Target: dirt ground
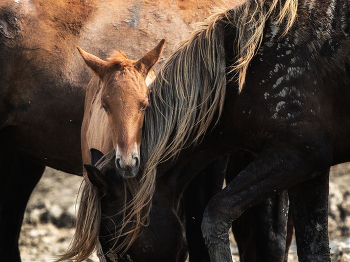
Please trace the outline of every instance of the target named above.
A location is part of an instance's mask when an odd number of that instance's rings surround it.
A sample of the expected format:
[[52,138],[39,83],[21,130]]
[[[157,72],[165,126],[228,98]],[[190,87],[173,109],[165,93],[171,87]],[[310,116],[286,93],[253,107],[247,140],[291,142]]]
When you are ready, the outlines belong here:
[[[20,239],[20,249],[23,262],[46,262],[53,261],[55,257],[65,251],[69,244],[74,233],[74,226],[77,196],[82,178],[47,168],[41,180],[32,195],[26,210],[24,222]],[[329,227],[331,245],[332,261],[337,261],[341,262],[350,261],[350,235],[349,231],[350,221],[350,163],[346,163],[332,168],[330,191],[330,206]],[[289,256],[289,261],[297,261],[295,243],[291,248]],[[237,254],[237,250],[233,241],[232,250],[234,261],[239,261]],[[94,254],[88,261],[99,261]]]

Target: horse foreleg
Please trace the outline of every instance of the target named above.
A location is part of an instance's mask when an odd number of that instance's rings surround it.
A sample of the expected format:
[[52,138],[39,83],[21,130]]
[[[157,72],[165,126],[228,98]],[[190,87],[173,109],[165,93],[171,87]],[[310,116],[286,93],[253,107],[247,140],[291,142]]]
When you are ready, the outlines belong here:
[[14,163],[12,171],[5,190],[3,199],[0,220],[0,261],[20,262],[21,260],[18,246],[18,242],[25,209],[29,198],[32,191],[42,176],[45,167],[32,161],[20,156],[17,156]]
[[323,174],[313,179],[301,183],[289,189],[290,202],[294,223],[298,257],[300,262],[305,262],[310,261],[317,262],[330,261],[330,257],[328,231],[328,203],[329,181],[329,170]]
[[[202,229],[212,262],[232,261],[229,245],[228,232],[232,222],[238,218],[244,211],[262,201],[262,200],[277,194],[305,180],[315,177],[328,169],[331,164],[331,158],[327,152],[331,152],[331,150],[325,150],[324,145],[317,151],[315,146],[311,147],[303,147],[280,143],[263,150],[257,158],[249,165],[219,193],[211,199],[205,211],[202,225]],[[322,261],[329,261],[329,259],[324,259],[323,255],[319,256],[316,253],[313,261],[320,261],[317,257],[322,258]]]

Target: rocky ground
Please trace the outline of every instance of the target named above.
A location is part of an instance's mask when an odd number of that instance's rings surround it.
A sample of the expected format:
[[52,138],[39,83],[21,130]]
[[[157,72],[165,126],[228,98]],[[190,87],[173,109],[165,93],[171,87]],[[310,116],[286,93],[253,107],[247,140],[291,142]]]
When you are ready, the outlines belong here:
[[[44,176],[36,188],[29,202],[26,212],[20,240],[20,246],[23,262],[44,262],[53,261],[55,257],[65,251],[70,242],[74,232],[74,226],[77,194],[82,180],[78,177],[47,168],[45,172]],[[330,199],[329,232],[331,244],[332,261],[341,262],[350,261],[350,163],[335,166],[332,170],[330,188]],[[295,244],[290,249],[289,261],[297,261]],[[239,261],[236,248],[233,244],[232,248],[234,261]],[[86,261],[98,261],[95,255]]]

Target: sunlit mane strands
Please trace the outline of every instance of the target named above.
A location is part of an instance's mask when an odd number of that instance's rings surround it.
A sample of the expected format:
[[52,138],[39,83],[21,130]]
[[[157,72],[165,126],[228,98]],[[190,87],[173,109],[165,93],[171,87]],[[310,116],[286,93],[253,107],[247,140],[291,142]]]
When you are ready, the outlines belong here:
[[130,66],[130,67],[133,66],[134,61],[127,59],[127,57],[124,53],[119,50],[116,50],[107,60],[109,65],[120,65],[125,67]]
[[[293,24],[296,16],[298,1],[296,0],[286,0],[285,2],[280,0],[273,0],[268,9],[268,6],[265,1],[247,1],[244,5],[231,11],[234,15],[229,15],[228,19],[237,28],[236,50],[234,51],[238,54],[236,64],[231,69],[231,73],[238,76],[239,91],[241,91],[243,87],[248,66],[258,49],[262,41],[265,24],[272,14],[274,20],[279,24],[284,23],[285,27],[282,36],[286,34]],[[277,7],[280,11],[276,14],[275,14]]]
[[[226,89],[226,66],[224,42],[224,27],[229,24],[237,30],[236,44],[237,62],[230,71],[238,73],[239,92],[243,86],[246,72],[249,64],[260,44],[263,34],[265,23],[278,7],[280,11],[275,17],[278,23],[285,23],[284,35],[288,30],[295,20],[297,5],[297,0],[274,0],[269,6],[264,2],[250,1],[238,8],[218,13],[209,18],[204,29],[196,31],[188,41],[183,42],[176,52],[171,56],[159,73],[156,79],[149,88],[153,91],[149,94],[150,107],[145,114],[145,127],[142,140],[142,160],[145,164],[139,190],[130,205],[125,208],[133,211],[127,215],[125,222],[128,223],[132,221],[136,227],[132,233],[131,240],[136,238],[147,218],[154,189],[157,165],[175,156],[182,148],[195,144],[211,125],[215,124],[219,119],[222,111]],[[116,251],[123,249],[125,245],[117,247]]]
[[[212,17],[206,28],[194,33],[191,39],[183,43],[167,62],[150,87],[149,101],[151,106],[146,112],[145,119],[145,129],[142,140],[142,162],[149,160],[145,168],[140,182],[141,186],[131,204],[125,208],[133,211],[126,216],[125,224],[132,222],[137,226],[128,236],[132,235],[131,242],[126,244],[130,246],[144,225],[147,219],[154,188],[156,173],[155,167],[159,162],[171,158],[182,148],[199,139],[206,131],[216,115],[220,115],[225,97],[226,75],[225,56],[223,43],[224,39],[223,26],[216,22],[224,17],[224,13]],[[124,249],[127,245],[119,245],[114,252]],[[170,136],[175,139],[169,140]]]
[[[69,248],[67,252],[63,255],[59,257],[58,261],[63,261],[68,260],[73,258],[76,261],[83,261],[89,257],[98,245],[98,236],[100,231],[101,213],[101,206],[99,190],[94,186],[90,182],[88,179],[84,179],[81,185],[80,190],[80,206],[78,210],[76,231],[72,240]],[[102,168],[109,164],[113,156],[113,152],[111,151],[102,159],[96,164]]]
[[77,223],[76,232],[68,250],[64,255],[60,257],[58,261],[64,261],[68,259],[74,259],[74,261],[83,261],[89,257],[98,245],[98,236],[100,227],[101,215],[100,201],[98,189],[92,185],[89,181],[84,180],[81,186],[81,197],[80,204],[81,206],[77,215],[77,220],[80,223]]

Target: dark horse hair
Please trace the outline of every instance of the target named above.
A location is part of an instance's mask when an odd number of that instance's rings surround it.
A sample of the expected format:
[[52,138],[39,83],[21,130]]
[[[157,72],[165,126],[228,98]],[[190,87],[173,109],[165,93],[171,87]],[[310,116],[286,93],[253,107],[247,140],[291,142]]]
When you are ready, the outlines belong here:
[[[191,38],[183,43],[165,64],[150,87],[152,91],[149,95],[150,106],[146,111],[141,150],[141,160],[143,164],[143,172],[140,177],[127,187],[132,192],[133,198],[131,202],[126,203],[124,209],[120,211],[125,217],[116,238],[116,244],[119,237],[124,236],[124,241],[110,250],[109,253],[124,252],[130,247],[146,224],[150,210],[152,197],[155,189],[156,169],[157,165],[176,156],[182,149],[198,142],[208,129],[219,121],[224,102],[228,72],[235,76],[240,90],[242,90],[248,65],[259,47],[263,36],[263,31],[266,21],[271,18],[279,24],[284,24],[284,34],[289,30],[295,20],[297,8],[297,0],[272,0],[268,5],[263,1],[251,0],[236,8],[220,12],[210,17],[200,30],[194,32]],[[101,218],[99,192],[90,183],[85,181],[82,192],[81,204],[78,215],[77,236],[73,241],[70,249],[76,260],[81,261],[89,256],[96,248]],[[237,56],[231,68],[227,69],[224,42],[224,28],[228,24],[236,29],[234,52]],[[125,229],[128,224],[128,230]]]

